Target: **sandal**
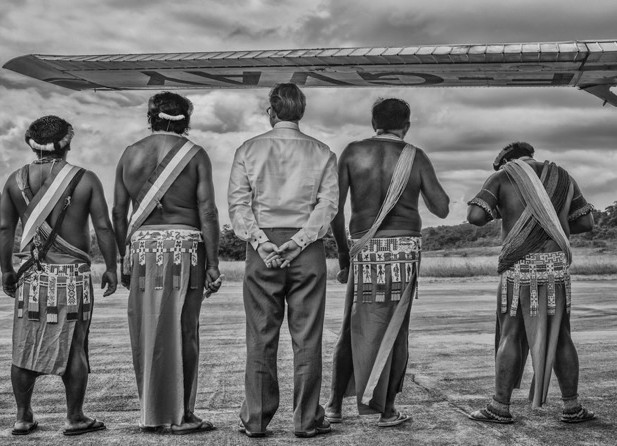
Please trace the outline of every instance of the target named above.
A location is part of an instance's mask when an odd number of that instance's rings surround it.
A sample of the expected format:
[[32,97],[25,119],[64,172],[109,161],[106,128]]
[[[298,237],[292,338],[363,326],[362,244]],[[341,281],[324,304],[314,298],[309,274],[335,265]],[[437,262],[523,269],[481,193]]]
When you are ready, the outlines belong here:
[[510,424],[514,423],[513,417],[510,414],[506,415],[500,415],[492,411],[488,405],[486,408],[475,411],[468,415],[471,420],[491,423],[502,424]]
[[411,416],[408,415],[401,412],[398,412],[397,417],[391,420],[385,420],[381,417],[376,426],[381,427],[389,427],[396,426],[405,422],[411,420]]
[[589,421],[595,419],[596,417],[595,413],[586,409],[579,405],[575,412],[563,412],[560,421],[567,423],[579,423]]
[[[11,432],[12,434],[17,436],[24,435],[28,435],[36,430],[38,426],[38,421],[36,420],[32,420],[34,421],[30,423],[24,422],[17,422]],[[16,426],[19,424],[20,426],[24,425],[27,427],[20,427]]]

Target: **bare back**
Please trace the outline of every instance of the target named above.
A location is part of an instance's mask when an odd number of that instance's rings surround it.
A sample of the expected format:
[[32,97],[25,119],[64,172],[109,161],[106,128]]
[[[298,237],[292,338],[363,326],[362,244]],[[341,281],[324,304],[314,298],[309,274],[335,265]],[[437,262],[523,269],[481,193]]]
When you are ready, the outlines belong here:
[[[102,194],[102,188],[98,179],[92,172],[86,171],[73,192],[70,205],[67,209],[62,225],[58,230],[58,235],[77,248],[88,253],[90,249],[90,239],[89,218],[92,214],[93,221],[103,210],[98,208],[103,206],[106,213],[107,209],[104,199],[101,205],[93,203],[93,196]],[[32,164],[28,166],[28,183],[33,195],[36,195],[49,175],[57,173],[63,165],[46,163],[47,164]],[[7,183],[8,192],[18,214],[22,220],[26,209],[26,205],[16,180],[17,172],[10,177]],[[65,203],[58,203],[50,214],[46,221],[53,228]]]
[[[384,201],[392,178],[393,172],[406,142],[384,139],[372,138],[349,144],[341,156],[339,172],[346,173],[350,190],[352,214],[349,227],[352,237],[356,238],[366,232],[374,222]],[[438,181],[429,159],[421,149],[417,149],[414,163],[407,186],[398,202],[382,223],[378,235],[407,235],[420,236],[422,222],[418,210],[418,197],[422,193],[430,211],[441,216],[445,204],[445,212],[447,216],[448,198]]]
[[[147,225],[168,224],[183,224],[200,228],[200,220],[197,205],[197,189],[199,178],[197,168],[200,158],[199,154],[193,158],[174,182],[160,201],[160,204],[143,223]],[[143,186],[154,172],[159,164],[176,143],[181,140],[181,136],[153,134],[128,147],[120,160],[121,177],[135,210],[136,200]]]

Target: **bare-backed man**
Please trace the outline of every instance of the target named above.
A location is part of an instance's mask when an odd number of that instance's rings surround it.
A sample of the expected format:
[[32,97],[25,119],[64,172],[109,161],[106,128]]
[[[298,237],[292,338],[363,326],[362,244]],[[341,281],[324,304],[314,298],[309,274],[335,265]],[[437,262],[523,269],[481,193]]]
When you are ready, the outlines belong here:
[[[213,424],[194,415],[199,359],[199,316],[204,292],[216,292],[220,284],[218,264],[218,247],[219,227],[210,160],[205,151],[185,137],[189,127],[192,104],[188,99],[170,92],[155,94],[149,101],[147,116],[153,133],[125,149],[116,171],[113,217],[117,240],[124,267],[122,284],[130,287],[128,312],[133,360],[141,406],[140,426],[146,430],[170,426],[173,434],[184,434],[213,429]],[[134,211],[127,221],[129,203]]]
[[[404,138],[410,127],[410,107],[405,101],[398,99],[386,99],[375,102],[372,111],[372,125],[377,134],[373,137],[349,144],[342,153],[338,166],[340,195],[338,213],[331,224],[338,248],[340,269],[339,280],[347,283],[349,277],[342,330],[334,352],[331,395],[326,410],[327,419],[332,422],[342,422],[341,408],[343,396],[356,394],[359,414],[381,413],[378,427],[396,426],[410,419],[409,415],[399,412],[395,406],[395,397],[402,389],[408,358],[408,335],[411,304],[416,293],[421,249],[421,220],[418,210],[419,195],[422,195],[429,210],[440,218],[445,218],[449,211],[449,199],[439,182],[429,158],[424,151],[405,142]],[[349,229],[353,243],[350,253],[345,227],[344,207],[349,190],[351,197],[351,217]]]
[[571,423],[585,422],[594,418],[594,413],[582,407],[578,400],[578,382],[579,366],[577,352],[570,335],[570,314],[571,292],[569,269],[572,256],[569,241],[569,234],[590,231],[593,227],[592,206],[587,203],[574,179],[564,169],[549,161],[540,162],[533,159],[534,151],[532,146],[523,142],[509,144],[500,152],[493,164],[496,173],[490,176],[478,194],[469,202],[468,221],[479,227],[496,218],[502,218],[502,249],[499,257],[498,272],[502,277],[497,297],[497,323],[495,369],[495,394],[486,408],[473,412],[469,418],[479,421],[507,424],[514,422],[509,409],[512,390],[519,386],[528,352],[531,353],[534,376],[529,396],[533,408],[542,406],[546,401],[552,370],[554,369],[562,393],[563,409],[561,421]]
[[[39,375],[56,374],[61,376],[66,389],[67,417],[64,435],[76,435],[106,429],[101,421],[85,416],[82,409],[88,380],[89,367],[88,354],[88,335],[93,306],[93,291],[90,270],[90,233],[88,218],[92,220],[99,246],[107,267],[102,277],[102,287],[107,286],[104,296],[112,294],[117,286],[116,263],[116,246],[102,186],[95,174],[66,162],[74,129],[68,122],[55,116],[46,116],[32,122],[25,135],[26,142],[36,155],[36,159],[10,175],[5,185],[0,208],[0,262],[2,267],[4,292],[15,299],[11,379],[17,406],[17,420],[12,431],[13,435],[26,435],[35,430],[39,424],[34,416],[31,401],[36,379]],[[13,245],[16,227],[20,218],[23,229],[18,256],[22,261],[17,273],[13,266]]]

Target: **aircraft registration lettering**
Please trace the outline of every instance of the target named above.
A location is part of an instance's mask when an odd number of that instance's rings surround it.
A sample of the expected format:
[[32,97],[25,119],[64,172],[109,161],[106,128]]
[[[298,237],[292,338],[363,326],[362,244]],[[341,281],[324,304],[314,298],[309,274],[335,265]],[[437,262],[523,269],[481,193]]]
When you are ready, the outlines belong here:
[[[472,76],[465,74],[448,73],[450,76],[442,76],[432,73],[397,71],[375,72],[359,70],[360,71],[334,72],[300,71],[291,71],[285,74],[287,81],[302,86],[433,86],[441,84],[457,83],[471,85],[478,83],[486,83],[507,86],[558,86],[569,85],[574,77],[574,73],[549,73],[542,77],[535,73],[513,73],[508,76],[501,75],[497,76]],[[272,71],[244,71],[236,73],[217,73],[201,70],[180,71],[176,70],[159,71],[149,70],[140,72],[147,76],[146,87],[170,87],[180,85],[198,87],[263,87],[272,85],[268,78]]]

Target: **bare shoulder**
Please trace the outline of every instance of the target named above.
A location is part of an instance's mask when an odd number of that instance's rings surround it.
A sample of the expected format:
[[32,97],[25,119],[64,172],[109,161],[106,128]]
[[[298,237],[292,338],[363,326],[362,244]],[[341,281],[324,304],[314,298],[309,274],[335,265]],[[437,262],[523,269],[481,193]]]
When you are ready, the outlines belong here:
[[344,160],[351,159],[355,156],[357,155],[358,149],[361,145],[362,141],[354,141],[347,144],[347,145],[343,150],[339,158],[339,162],[342,162]]
[[210,159],[206,151],[202,146],[196,145],[197,149],[198,149],[195,155],[192,160],[192,161],[201,165],[202,164],[210,164]]
[[346,146],[341,155],[341,159],[344,157],[351,159],[364,157],[368,153],[372,151],[374,147],[370,140],[358,140],[351,142]]
[[487,188],[492,187],[496,188],[498,186],[506,179],[507,175],[504,170],[500,170],[495,172],[494,172],[486,179],[484,187]]
[[148,145],[146,142],[149,137],[146,137],[126,147],[121,156],[119,162],[120,163],[135,156],[138,152],[141,153]]
[[10,174],[7,179],[5,183],[4,190],[10,192],[10,193],[17,192],[18,192],[17,176],[20,172],[21,169],[18,169]]
[[102,185],[98,176],[93,172],[89,170],[85,169],[85,170],[82,178],[78,184],[78,187],[83,189],[87,188],[89,189],[102,188]]
[[415,146],[416,152],[414,162],[425,163],[430,163],[430,161],[429,157],[423,149],[419,147]]

